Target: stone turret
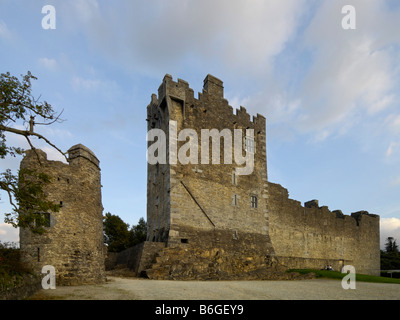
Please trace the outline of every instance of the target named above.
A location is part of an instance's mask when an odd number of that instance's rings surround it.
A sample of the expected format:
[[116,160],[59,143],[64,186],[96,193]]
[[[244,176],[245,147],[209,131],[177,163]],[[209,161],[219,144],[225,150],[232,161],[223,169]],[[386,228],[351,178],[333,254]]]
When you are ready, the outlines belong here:
[[99,161],[92,151],[79,143],[68,150],[69,164],[58,161],[47,160],[47,154],[40,150],[28,150],[25,157],[21,163],[21,168],[35,169],[51,176],[51,183],[44,188],[48,200],[60,205],[60,212],[47,212],[49,223],[46,227],[46,232],[42,235],[37,235],[26,229],[20,229],[20,243],[23,260],[33,268],[39,274],[43,266],[50,265],[55,267],[57,285],[76,285],[90,283],[99,283],[105,281],[102,213],[103,209],[101,198],[101,182]]
[[81,144],[78,144],[73,146],[68,150],[69,162],[75,164],[81,163],[79,161],[84,159],[90,162],[99,168],[99,161],[93,152],[88,148]]

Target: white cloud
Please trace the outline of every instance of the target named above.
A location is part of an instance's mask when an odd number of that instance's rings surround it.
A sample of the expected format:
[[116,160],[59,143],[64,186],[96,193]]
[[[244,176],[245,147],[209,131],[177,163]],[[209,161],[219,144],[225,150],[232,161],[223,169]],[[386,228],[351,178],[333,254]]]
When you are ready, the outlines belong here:
[[50,71],[56,71],[58,65],[56,60],[44,57],[39,59],[39,65]]
[[386,152],[386,156],[389,157],[393,154],[394,150],[398,145],[399,144],[395,142],[391,142]]
[[394,100],[394,95],[387,95],[375,101],[376,102],[371,103],[370,108],[369,106],[368,111],[372,114],[385,110]]
[[392,91],[394,87],[395,79],[393,64],[393,57],[390,50],[384,49],[387,43],[379,45],[374,37],[376,33],[375,26],[375,20],[368,20],[372,12],[379,16],[384,15],[371,1],[367,4],[356,1],[355,7],[360,13],[365,13],[363,24],[354,32],[342,29],[340,25],[341,14],[332,14],[339,11],[343,3],[335,1],[336,2],[324,2],[314,19],[309,26],[305,34],[306,45],[310,48],[315,48],[315,59],[312,66],[304,80],[303,89],[301,93],[304,111],[307,116],[304,121],[299,123],[300,128],[304,130],[325,128],[331,126],[337,126],[343,123],[352,122],[362,114],[369,114],[373,115],[385,109],[393,100]]
[[397,243],[400,244],[400,219],[398,218],[393,217],[391,218],[381,218],[380,221],[380,236],[381,248],[383,248],[387,238],[390,237],[394,237],[392,238],[397,239]]
[[73,6],[76,13],[76,15],[77,19],[83,22],[87,22],[91,21],[94,15],[96,15],[99,8],[99,4],[98,4],[97,0],[75,0],[71,5]]
[[[341,24],[342,17],[341,8],[348,3],[344,0],[332,1],[311,1],[288,0],[284,1],[206,0],[202,1],[190,0],[156,0],[143,2],[138,0],[120,0],[117,6],[102,0],[77,0],[71,3],[60,3],[64,23],[77,32],[86,34],[88,46],[98,54],[105,55],[126,70],[158,76],[165,73],[175,74],[193,72],[213,73],[225,79],[231,74],[230,85],[243,77],[254,82],[254,91],[249,93],[251,98],[239,98],[250,112],[259,112],[268,116],[270,124],[279,123],[298,132],[315,134],[314,141],[321,141],[335,134],[342,134],[368,117],[373,117],[389,108],[396,100],[396,78],[399,74],[399,56],[395,48],[400,44],[397,32],[400,28],[399,9],[388,10],[384,3],[370,0],[352,0],[357,13],[357,30],[343,30]],[[103,78],[93,75],[78,75],[71,80],[74,90],[95,90],[103,87]],[[281,68],[274,70],[277,59],[284,54],[291,71],[281,75]],[[288,88],[293,79],[297,85],[293,92]],[[50,67],[54,61],[42,61]],[[284,50],[291,44],[289,52]]]
[[56,161],[60,161],[66,163],[68,163],[64,156],[59,152],[52,147],[48,146],[44,146],[44,147],[39,148],[47,154],[47,159],[49,160]]
[[390,114],[386,119],[385,124],[388,125],[388,126],[393,133],[400,133],[400,114]]
[[93,68],[88,67],[89,73],[91,74],[90,77],[77,76],[73,76],[71,80],[71,85],[73,89],[78,92],[85,92],[91,93],[95,91],[100,92],[105,97],[115,99],[115,96],[121,95],[121,89],[116,81],[107,79],[103,79],[102,77],[97,75]]
[[101,82],[100,80],[96,79],[86,79],[78,76],[74,76],[72,79],[72,86],[74,90],[94,90],[98,88],[100,86]]
[[[390,111],[399,100],[397,94],[399,87],[398,79],[400,75],[398,50],[394,49],[400,45],[400,38],[393,35],[392,27],[397,26],[396,30],[400,29],[400,21],[395,14],[386,9],[384,5],[375,1],[364,1],[356,0],[352,2],[357,12],[357,30],[344,30],[341,26],[342,13],[341,8],[347,2],[341,0],[320,2],[304,32],[299,32],[289,51],[282,52],[280,57],[284,63],[277,64],[275,75],[266,77],[266,85],[261,87],[257,98],[253,95],[248,101],[257,111],[268,116],[269,124],[290,127],[298,133],[306,133],[314,136],[310,141],[322,141],[333,135],[342,135],[361,124],[368,122],[376,124],[383,119],[378,116]],[[400,133],[400,119],[394,118],[387,127],[382,121],[379,130],[387,134],[388,128]],[[276,112],[280,110],[291,110],[290,105],[297,107],[291,112]],[[279,103],[274,102],[273,96],[279,96]],[[292,66],[289,71],[285,70],[286,65]]]
[[400,154],[400,114],[389,114],[386,118],[383,124],[384,128],[387,128],[390,133],[390,143],[386,151],[386,157],[395,160],[396,156]]
[[399,229],[400,232],[400,219],[398,218],[393,217],[391,218],[382,218],[381,221],[381,228],[388,232],[394,231]]
[[182,71],[190,64],[192,68],[207,68],[207,72],[217,69],[236,74],[261,74],[270,68],[274,57],[284,48],[285,44],[295,31],[299,16],[303,11],[303,0],[269,1],[222,0],[218,1],[206,0],[202,1],[188,0],[184,2],[180,0],[156,0],[147,2],[127,0],[118,2],[118,6],[105,1],[89,1],[79,0],[72,6],[68,4],[65,9],[73,21],[68,22],[77,30],[85,32],[91,45],[94,45],[99,52],[107,55],[125,67],[148,74],[174,72]]
[[0,223],[0,241],[3,242],[19,242],[19,229],[15,228],[9,224],[4,223]]
[[12,32],[9,30],[6,24],[3,20],[0,20],[0,38],[2,38],[8,40],[12,38],[13,36]]

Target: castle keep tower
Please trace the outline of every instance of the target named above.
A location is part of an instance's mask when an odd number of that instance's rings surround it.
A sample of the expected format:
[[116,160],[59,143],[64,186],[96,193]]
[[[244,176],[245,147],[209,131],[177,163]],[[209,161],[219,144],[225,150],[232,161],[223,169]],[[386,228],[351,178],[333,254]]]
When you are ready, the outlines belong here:
[[[317,200],[306,202],[303,207],[300,202],[289,198],[288,190],[267,180],[265,117],[258,115],[251,118],[243,106],[234,112],[224,97],[224,89],[222,81],[210,75],[205,78],[203,89],[196,99],[187,82],[180,79],[174,82],[170,75],[166,75],[158,90],[158,95],[153,94],[147,108],[148,140],[147,220],[148,226],[147,244],[151,242],[166,245],[156,256],[150,269],[143,268],[150,278],[161,279],[265,279],[269,279],[287,269],[320,269],[330,264],[337,271],[345,265],[353,265],[357,272],[375,275],[380,274],[379,227],[379,216],[363,211],[345,215],[339,210],[330,211],[326,205],[320,207]],[[253,156],[251,170],[239,173],[247,165],[239,164],[235,156],[237,152]],[[234,135],[240,132],[239,149]],[[226,155],[231,155],[232,161],[226,161]],[[148,249],[147,257],[152,254]]]
[[[176,83],[170,75],[166,75],[158,90],[158,96],[153,94],[147,110],[148,131],[159,128],[166,133],[166,163],[148,164],[147,205],[148,241],[163,242],[170,248],[179,248],[187,250],[198,250],[196,254],[206,256],[210,262],[215,256],[219,256],[219,269],[229,274],[242,271],[231,266],[247,263],[252,265],[248,270],[262,268],[272,263],[274,253],[268,233],[266,145],[265,138],[265,118],[261,115],[251,118],[243,106],[235,112],[223,95],[223,82],[211,75],[205,77],[203,91],[195,99],[193,91],[186,81],[179,79]],[[246,165],[238,165],[233,154],[234,130],[241,133],[240,155],[251,153],[254,157],[254,166],[249,174],[239,175],[237,169]],[[201,133],[205,129],[217,131],[219,135],[215,142]],[[227,163],[224,158],[230,144],[232,155],[232,163]],[[204,163],[203,146],[208,147],[208,163]],[[220,152],[219,165],[212,156],[215,150]],[[187,143],[190,139],[198,148],[187,149]],[[184,129],[188,129],[189,135],[183,138],[180,134]],[[193,160],[182,164],[182,156]],[[248,129],[252,129],[254,133],[253,138],[248,135]],[[149,141],[148,146],[156,142]]]
[[52,181],[44,190],[49,200],[60,205],[60,211],[47,213],[49,222],[43,235],[34,234],[26,229],[20,229],[20,244],[23,260],[33,268],[39,274],[43,266],[50,265],[55,267],[57,285],[74,285],[103,282],[105,278],[103,243],[103,233],[101,191],[101,182],[99,161],[91,150],[79,143],[68,150],[69,165],[58,161],[48,161],[46,153],[40,150],[28,150],[20,166],[23,168],[39,170],[51,176]]

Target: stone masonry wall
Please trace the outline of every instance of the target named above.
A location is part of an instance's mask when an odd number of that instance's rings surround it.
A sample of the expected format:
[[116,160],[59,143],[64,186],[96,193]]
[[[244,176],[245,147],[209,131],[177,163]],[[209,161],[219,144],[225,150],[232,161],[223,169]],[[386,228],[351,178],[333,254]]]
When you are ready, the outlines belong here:
[[[167,164],[148,164],[148,205],[147,209],[148,233],[148,241],[165,241],[168,247],[178,247],[190,250],[196,248],[205,252],[216,248],[225,255],[224,265],[219,270],[230,270],[230,266],[237,257],[252,257],[253,261],[273,256],[274,252],[268,234],[267,189],[267,179],[265,133],[265,118],[261,115],[251,118],[243,106],[234,113],[233,109],[224,98],[222,81],[208,74],[204,82],[203,92],[199,94],[198,99],[194,98],[194,93],[186,81],[179,79],[176,83],[171,76],[166,75],[158,91],[158,97],[153,95],[147,110],[148,130],[158,128],[167,133]],[[234,129],[241,130],[242,136],[241,154],[245,157],[245,143],[246,129],[253,129],[255,146],[254,161],[254,171],[248,175],[236,175],[236,167],[245,167],[236,163],[233,151]],[[217,129],[219,134],[226,129],[233,140],[220,139],[219,151],[220,153],[219,164],[212,163],[212,151],[217,145],[210,140],[202,141],[202,129]],[[182,153],[188,141],[193,138],[198,149],[184,152],[186,156],[193,156],[198,160],[182,163],[180,158],[175,162],[170,160]],[[224,158],[225,142],[230,143],[232,155],[232,163],[227,163]],[[209,152],[208,163],[202,163],[202,143],[207,143]],[[179,138],[179,133],[184,129],[191,130],[191,137]],[[257,204],[252,206],[251,197],[256,197]],[[265,266],[264,262],[257,267]]]
[[48,161],[45,153],[40,150],[36,150],[43,165],[39,165],[36,153],[31,150],[27,151],[26,157],[21,161],[21,168],[30,168],[45,172],[52,177],[51,184],[45,188],[48,199],[61,205],[60,212],[50,212],[50,227],[46,228],[47,232],[42,235],[36,235],[25,229],[20,229],[20,243],[23,260],[27,263],[39,274],[44,265],[53,265],[56,270],[56,285],[73,285],[89,283],[97,283],[105,281],[102,214],[101,189],[99,162],[93,153],[83,145],[76,145],[69,150],[69,165],[59,161]]
[[117,265],[125,265],[139,277],[143,271],[150,268],[155,260],[158,253],[165,247],[165,243],[159,242],[152,242],[146,241],[132,247],[117,253],[117,258],[113,267]]
[[[331,212],[327,207],[319,207],[315,200],[302,207],[300,202],[289,199],[287,190],[276,184],[268,183],[267,172],[265,118],[260,114],[251,118],[243,106],[235,112],[224,97],[224,90],[222,81],[210,75],[205,78],[202,92],[195,99],[194,92],[184,80],[173,81],[171,75],[166,75],[158,90],[158,95],[153,94],[147,110],[148,130],[161,129],[166,135],[166,164],[148,164],[147,211],[148,241],[163,242],[168,246],[160,252],[155,264],[147,272],[149,277],[166,279],[179,278],[231,278],[261,269],[273,273],[282,266],[286,268],[321,268],[330,263],[336,270],[347,264],[352,264],[359,273],[379,274],[379,217],[365,212],[359,212],[347,217],[338,211]],[[233,155],[231,164],[226,164],[224,157],[224,139],[220,139],[220,164],[212,164],[212,141],[202,141],[201,129],[229,130],[233,139],[235,129],[242,130],[243,144],[242,156],[246,154],[244,144],[247,129],[254,129],[254,171],[247,175],[235,175],[238,166]],[[209,145],[209,163],[202,163],[202,142]],[[179,133],[184,129],[189,129],[187,136],[180,137]],[[198,148],[192,148],[188,141],[194,141]],[[186,156],[187,163],[183,163],[178,156]],[[258,203],[255,207],[253,199]]]
[[362,273],[374,275],[379,275],[380,271],[379,226],[379,216],[374,215],[363,212],[354,213],[350,216],[344,215],[339,211],[331,211],[326,207],[319,207],[317,201],[311,201],[302,206],[300,202],[290,199],[287,190],[278,184],[269,183],[269,201],[270,235],[277,259],[281,263],[289,268],[311,268],[320,269],[329,264],[336,270],[340,270],[343,265],[353,265],[358,273]]
[[[233,109],[224,98],[222,82],[209,74],[205,79],[203,92],[195,100],[193,92],[185,81],[179,79],[175,83],[168,74],[159,89],[158,98],[153,95],[151,103],[148,108],[148,129],[159,128],[168,133],[172,129],[179,133],[183,129],[191,129],[197,133],[198,143],[197,164],[170,163],[166,165],[148,165],[148,208],[149,240],[168,241],[168,245],[178,245],[182,238],[179,234],[178,226],[183,226],[199,228],[204,230],[227,229],[234,233],[246,232],[263,234],[268,238],[267,191],[267,181],[265,135],[265,118],[260,115],[251,119],[245,108],[241,107],[234,115]],[[254,129],[256,150],[254,172],[249,175],[235,175],[236,163],[232,154],[233,164],[224,164],[224,138],[220,142],[220,164],[211,164],[211,155],[208,164],[201,163],[201,129],[216,129],[220,132],[224,129],[230,130],[233,139],[233,129],[241,129],[243,140],[247,129]],[[167,139],[167,150],[175,143],[177,153],[187,141],[173,141],[169,133]],[[257,208],[251,208],[251,196],[257,197]],[[176,128],[171,128],[170,119],[176,122]],[[212,154],[211,139],[209,150]],[[242,154],[245,155],[243,146]]]

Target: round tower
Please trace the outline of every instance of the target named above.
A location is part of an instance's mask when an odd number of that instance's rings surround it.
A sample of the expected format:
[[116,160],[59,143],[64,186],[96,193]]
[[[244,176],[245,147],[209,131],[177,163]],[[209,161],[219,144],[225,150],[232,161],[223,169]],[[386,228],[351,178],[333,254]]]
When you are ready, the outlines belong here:
[[21,168],[32,169],[46,173],[51,177],[51,182],[44,187],[47,199],[59,205],[61,209],[57,212],[46,212],[48,223],[45,227],[46,231],[43,235],[34,234],[30,230],[21,228],[20,233],[20,243],[23,260],[33,268],[35,272],[40,273],[44,265],[50,265],[55,268],[57,285],[77,285],[89,283],[99,283],[105,281],[102,204],[101,197],[101,179],[99,161],[92,151],[79,143],[68,150],[69,165],[59,161],[47,161],[47,154],[40,150],[28,150],[20,166]]

